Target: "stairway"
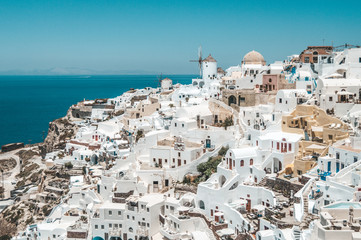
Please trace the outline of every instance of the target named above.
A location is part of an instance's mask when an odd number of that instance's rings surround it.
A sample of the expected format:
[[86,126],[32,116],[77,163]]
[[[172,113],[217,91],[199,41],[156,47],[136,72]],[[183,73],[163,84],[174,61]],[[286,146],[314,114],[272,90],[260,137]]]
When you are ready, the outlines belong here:
[[257,184],[257,186],[262,187],[266,187],[267,181],[267,179],[269,178],[265,177]]
[[308,197],[311,190],[311,186],[313,185],[310,185],[307,190],[307,191],[304,192],[302,196],[303,198],[304,205],[303,210],[304,214],[301,222],[299,225],[299,226],[301,229],[308,228],[309,225],[311,221],[312,221],[319,218],[318,216],[308,213]]

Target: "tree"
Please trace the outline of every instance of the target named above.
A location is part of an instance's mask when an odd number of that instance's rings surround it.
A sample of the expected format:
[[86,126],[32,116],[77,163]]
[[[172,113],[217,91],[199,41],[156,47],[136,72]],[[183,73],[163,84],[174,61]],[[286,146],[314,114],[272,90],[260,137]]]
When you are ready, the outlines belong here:
[[229,126],[233,126],[234,125],[233,118],[231,117],[227,117],[223,123],[223,127],[227,130],[228,125]]
[[70,162],[68,162],[63,165],[68,169],[72,169],[73,168],[73,164]]
[[223,145],[222,148],[219,150],[218,155],[221,156],[225,156],[229,148],[229,146],[224,147]]

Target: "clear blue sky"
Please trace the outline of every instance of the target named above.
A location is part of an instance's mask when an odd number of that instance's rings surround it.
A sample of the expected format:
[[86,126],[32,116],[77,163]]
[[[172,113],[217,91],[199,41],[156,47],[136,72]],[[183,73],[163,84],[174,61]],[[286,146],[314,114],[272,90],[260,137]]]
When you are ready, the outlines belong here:
[[45,72],[55,68],[55,72],[70,68],[73,73],[85,71],[103,73],[197,73],[197,65],[188,61],[196,58],[198,45],[202,45],[204,55],[212,54],[223,68],[239,63],[244,54],[251,50],[256,50],[262,53],[268,63],[277,60],[282,60],[288,55],[299,53],[308,45],[322,45],[324,39],[326,44],[340,45],[346,43],[361,45],[361,1],[291,1],[202,1],[198,0],[166,1],[136,1],[132,0],[122,1],[71,1],[63,0],[53,1],[45,0],[29,1],[0,0],[0,73],[30,73]]

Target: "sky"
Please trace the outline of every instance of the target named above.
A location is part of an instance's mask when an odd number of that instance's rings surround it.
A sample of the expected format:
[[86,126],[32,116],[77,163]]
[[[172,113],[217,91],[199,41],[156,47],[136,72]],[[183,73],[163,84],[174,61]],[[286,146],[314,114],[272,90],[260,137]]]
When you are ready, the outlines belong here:
[[361,1],[324,1],[318,0],[292,1],[218,1],[189,0],[176,1],[150,0],[146,1],[130,0],[124,1],[60,0],[56,1],[46,0],[8,1],[0,0],[0,74],[155,74],[163,73],[170,74],[198,74],[197,64],[188,61],[197,58],[198,47],[202,45],[204,58],[211,53],[221,67],[225,68],[239,64],[245,54],[253,50],[259,51],[268,63],[284,59],[291,54],[298,54],[309,45],[341,45],[347,43],[361,46]]

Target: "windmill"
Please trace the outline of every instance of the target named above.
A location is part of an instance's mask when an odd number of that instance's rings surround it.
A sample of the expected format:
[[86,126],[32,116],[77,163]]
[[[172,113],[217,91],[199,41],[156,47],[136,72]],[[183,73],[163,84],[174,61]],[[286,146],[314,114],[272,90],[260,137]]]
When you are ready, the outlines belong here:
[[161,74],[157,76],[157,80],[154,81],[157,83],[157,88],[161,87],[161,82],[163,78],[162,72]]
[[198,60],[190,60],[190,62],[198,62],[199,72],[200,70],[200,76],[202,76],[202,48],[203,47],[199,46],[198,51]]

